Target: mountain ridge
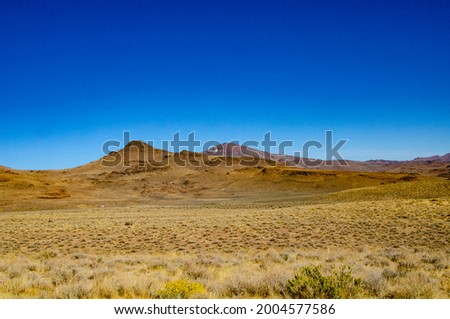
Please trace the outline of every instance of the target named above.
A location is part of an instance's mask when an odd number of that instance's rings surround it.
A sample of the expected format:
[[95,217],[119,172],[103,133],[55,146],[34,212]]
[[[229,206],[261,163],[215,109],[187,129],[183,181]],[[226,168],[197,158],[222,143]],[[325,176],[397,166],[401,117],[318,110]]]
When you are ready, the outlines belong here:
[[[67,209],[89,207],[166,204],[218,203],[240,201],[248,202],[265,200],[296,201],[355,188],[375,187],[399,183],[412,183],[418,181],[445,181],[450,178],[450,165],[442,162],[412,161],[407,162],[373,163],[349,161],[347,166],[339,166],[337,162],[324,162],[318,167],[303,167],[298,164],[286,161],[286,157],[265,158],[269,155],[261,151],[250,154],[260,158],[249,158],[249,148],[241,148],[235,145],[218,147],[211,153],[183,151],[176,153],[154,148],[143,141],[132,141],[123,148],[110,153],[94,161],[74,168],[62,170],[18,170],[0,167],[0,211],[59,209]],[[220,156],[228,154],[244,156]]]
[[[372,168],[370,170],[377,168],[395,165],[406,165],[414,163],[450,163],[450,153],[442,155],[435,155],[427,157],[417,157],[411,160],[403,160],[373,159],[364,161],[346,160],[349,165],[348,167],[340,168],[335,160],[326,162],[322,160],[322,165],[308,165],[308,163],[315,163],[316,159],[312,158],[298,157],[291,155],[279,154],[266,152],[252,147],[231,142],[226,142],[213,146],[202,152],[192,152],[184,150],[177,153],[157,148],[141,140],[132,140],[125,145],[121,150],[113,151],[99,159],[71,168],[64,169],[69,170],[79,169],[94,163],[113,157],[118,154],[125,158],[127,156],[135,157],[137,152],[152,152],[156,157],[155,159],[161,160],[161,156],[178,156],[182,157],[191,156],[209,156],[229,158],[251,157],[262,160],[269,160],[292,167],[307,168],[318,168],[349,169],[347,170],[365,171],[364,167]],[[10,167],[0,165],[0,169],[6,170],[23,171],[48,171],[46,170],[35,170],[17,169]],[[131,159],[124,162],[125,165],[138,161],[146,161],[151,162],[146,155],[143,159]],[[60,168],[58,171],[64,171]]]

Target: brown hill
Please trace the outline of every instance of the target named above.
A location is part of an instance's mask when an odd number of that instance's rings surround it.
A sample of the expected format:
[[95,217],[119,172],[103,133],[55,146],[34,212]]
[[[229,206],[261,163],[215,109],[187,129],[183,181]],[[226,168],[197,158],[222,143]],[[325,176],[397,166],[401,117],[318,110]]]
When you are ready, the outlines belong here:
[[224,152],[204,153],[183,152],[174,153],[154,148],[144,142],[132,141],[119,151],[110,153],[100,159],[72,169],[64,170],[50,170],[28,171],[0,167],[0,211],[87,207],[134,205],[166,203],[170,204],[215,203],[241,201],[252,202],[271,200],[303,200],[317,195],[358,188],[385,185],[396,183],[406,183],[428,179],[438,179],[445,180],[450,171],[445,163],[411,162],[397,164],[351,162],[348,167],[338,167],[336,163],[312,169],[307,169],[295,166],[288,162],[282,162],[261,157],[254,158],[242,147],[232,153],[239,156],[229,156],[229,146],[225,145]]

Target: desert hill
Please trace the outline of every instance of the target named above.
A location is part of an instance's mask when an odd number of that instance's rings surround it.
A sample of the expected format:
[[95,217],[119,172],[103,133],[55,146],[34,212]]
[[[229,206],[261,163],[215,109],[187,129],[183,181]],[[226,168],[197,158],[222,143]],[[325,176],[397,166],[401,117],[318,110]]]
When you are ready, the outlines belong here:
[[0,167],[0,211],[87,207],[167,204],[223,203],[236,201],[257,202],[271,200],[287,201],[308,199],[318,195],[329,194],[351,189],[370,187],[383,187],[390,184],[418,182],[430,180],[439,180],[444,181],[450,178],[449,164],[438,161],[382,162],[361,162],[349,161],[349,167],[338,167],[338,163],[329,163],[312,169],[293,165],[291,161],[276,155],[269,160],[270,154],[237,145],[225,144],[219,145],[214,152],[195,153],[186,151],[174,153],[158,149],[140,141],[132,141],[119,151],[111,153],[95,161],[72,169],[28,171]]

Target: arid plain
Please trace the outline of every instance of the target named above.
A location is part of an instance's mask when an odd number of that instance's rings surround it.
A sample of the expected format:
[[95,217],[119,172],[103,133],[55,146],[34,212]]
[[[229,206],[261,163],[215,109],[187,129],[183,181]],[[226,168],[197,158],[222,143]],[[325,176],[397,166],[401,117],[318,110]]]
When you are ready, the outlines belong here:
[[449,243],[450,235],[450,163],[443,161],[375,162],[351,162],[344,168],[334,165],[312,169],[259,159],[250,160],[185,152],[176,154],[154,149],[142,142],[131,142],[125,149],[80,167],[57,171],[22,171],[0,166],[0,298],[305,298],[450,298]]

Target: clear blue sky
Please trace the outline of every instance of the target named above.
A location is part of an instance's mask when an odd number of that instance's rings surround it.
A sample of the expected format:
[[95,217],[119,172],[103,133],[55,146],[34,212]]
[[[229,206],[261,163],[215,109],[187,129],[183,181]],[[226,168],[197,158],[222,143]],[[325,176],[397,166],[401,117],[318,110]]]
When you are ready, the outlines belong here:
[[124,130],[131,131],[132,138],[158,141],[170,138],[178,130],[184,137],[193,130],[201,141],[212,139],[221,141],[255,139],[260,140],[269,129],[276,140],[293,139],[297,151],[309,139],[323,140],[326,129],[334,130],[336,139],[350,139],[341,152],[345,158],[364,160],[375,158],[404,159],[450,152],[450,1],[300,1],[96,1],[0,1],[0,165],[26,169],[65,168],[83,164],[102,156],[102,143],[109,139],[120,139]]

